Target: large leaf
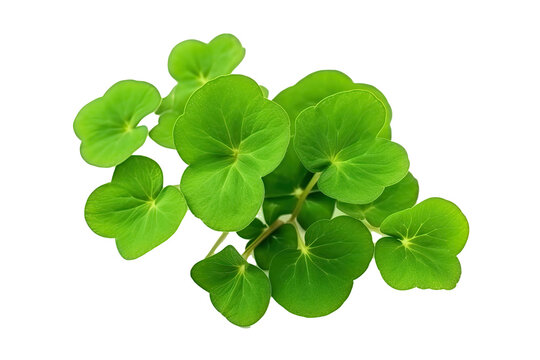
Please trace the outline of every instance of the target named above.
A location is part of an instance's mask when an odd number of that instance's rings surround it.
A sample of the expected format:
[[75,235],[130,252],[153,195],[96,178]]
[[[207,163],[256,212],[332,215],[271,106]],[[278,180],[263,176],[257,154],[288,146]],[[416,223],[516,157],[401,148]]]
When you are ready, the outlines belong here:
[[161,101],[161,97],[157,89],[149,83],[131,80],[124,80],[111,86],[103,96],[89,103],[82,108],[77,115],[74,122],[74,130],[81,143],[80,151],[84,160],[90,164],[101,167],[111,167],[120,164],[136,151],[145,142],[148,132],[146,126],[137,126],[143,118],[157,109]]
[[230,34],[221,34],[213,39],[207,44],[197,40],[186,40],[176,45],[170,53],[168,64],[169,72],[178,82],[169,95],[165,97],[157,113],[161,115],[158,124],[150,131],[150,137],[162,146],[174,149],[173,130],[176,120],[184,111],[185,106],[192,93],[207,82],[221,75],[228,75],[237,67],[244,57],[245,51],[238,39]]
[[327,315],[340,307],[349,295],[353,285],[353,280],[359,277],[367,268],[373,255],[373,246],[371,234],[360,221],[346,216],[342,216],[329,220],[320,220],[309,227],[305,235],[305,245],[295,250],[284,250],[274,256],[270,265],[269,275],[272,286],[272,295],[279,304],[292,313],[307,317],[315,317]]
[[174,133],[176,147],[182,159],[189,165],[182,177],[181,186],[191,211],[212,229],[223,231],[237,231],[243,229],[254,219],[262,204],[264,196],[264,186],[261,178],[275,169],[284,156],[290,138],[288,116],[280,106],[263,97],[260,87],[250,78],[239,75],[228,75],[212,80],[193,94],[186,106],[185,113],[178,119]]
[[360,220],[365,220],[373,227],[378,228],[386,217],[396,212],[412,207],[417,201],[419,190],[418,181],[409,172],[400,182],[394,185],[387,187],[379,197],[374,201],[368,204],[351,204],[338,202],[337,206],[340,210],[349,215]]
[[391,133],[390,128],[390,123],[392,115],[392,111],[388,102],[384,95],[376,88],[370,85],[354,83],[347,75],[339,71],[333,70],[322,70],[310,74],[303,78],[296,84],[282,91],[275,97],[274,101],[281,105],[288,113],[291,120],[292,133],[294,136],[294,130],[295,120],[301,111],[316,104],[328,96],[341,92],[355,89],[359,89],[371,92],[383,105],[385,109],[385,122],[379,133],[379,137],[390,138]]
[[460,263],[456,256],[461,252],[468,238],[469,230],[467,219],[456,205],[449,201],[439,198],[430,198],[409,209],[404,210],[391,215],[384,220],[380,228],[382,232],[390,236],[381,239],[376,243],[375,256],[376,262],[384,280],[395,289],[404,290],[416,287],[423,289],[453,289],[459,280],[461,273]]
[[257,322],[264,314],[269,304],[271,294],[270,283],[265,273],[255,266],[250,264],[236,251],[234,247],[229,245],[218,253],[195,264],[191,271],[192,278],[200,287],[209,292],[212,303],[217,310],[231,322],[239,326],[249,326]]
[[352,90],[327,97],[317,105],[304,110],[296,119],[297,135],[294,139],[294,145],[297,153],[304,166],[311,172],[322,172],[317,187],[326,195],[340,201],[358,204],[368,203],[380,196],[385,187],[396,184],[407,174],[409,163],[406,151],[399,145],[386,139],[378,138],[377,135],[384,124],[386,110],[380,100],[367,91],[361,90]]
[[123,163],[117,166],[111,182],[99,187],[89,196],[85,209],[85,218],[90,228],[97,234],[104,237],[115,238],[117,247],[121,255],[126,259],[134,259],[146,253],[166,240],[174,234],[187,210],[187,205],[179,189],[173,186],[163,187],[163,176],[159,165],[151,159],[140,156],[132,156]]

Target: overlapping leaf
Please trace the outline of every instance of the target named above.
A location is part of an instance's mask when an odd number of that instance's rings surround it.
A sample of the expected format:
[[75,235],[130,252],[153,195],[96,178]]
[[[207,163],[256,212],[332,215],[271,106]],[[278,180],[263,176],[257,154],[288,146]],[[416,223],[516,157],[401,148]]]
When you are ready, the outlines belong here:
[[283,158],[289,142],[289,123],[287,114],[280,106],[263,97],[260,87],[252,79],[239,75],[228,75],[212,80],[193,94],[186,106],[184,114],[178,119],[174,133],[176,147],[182,159],[189,165],[182,177],[181,183],[182,189],[190,208],[194,215],[200,218],[211,228],[222,231],[237,231],[243,229],[254,219],[262,204],[264,196],[264,186],[261,178],[274,170]]
[[89,196],[85,209],[85,218],[90,228],[97,234],[104,237],[115,238],[117,247],[121,255],[126,259],[134,259],[146,253],[166,240],[174,234],[187,210],[187,205],[179,189],[173,186],[163,187],[163,176],[159,165],[149,158],[138,156],[132,156],[123,163],[117,166],[111,182],[99,187]]
[[244,57],[245,51],[238,39],[230,34],[221,34],[213,39],[207,44],[197,40],[187,40],[180,43],[172,49],[168,62],[169,74],[179,82],[164,100],[157,112],[160,116],[158,124],[150,131],[150,137],[162,146],[174,149],[173,130],[176,120],[183,112],[187,101],[193,92],[211,80],[222,75],[228,75],[237,67]]
[[461,266],[456,256],[461,252],[468,238],[469,228],[467,220],[458,207],[449,201],[439,198],[430,198],[418,204],[412,208],[401,211],[387,217],[381,225],[381,231],[390,236],[381,239],[376,243],[375,256],[376,262],[383,278],[393,288],[404,290],[416,287],[423,289],[451,289],[455,287],[461,275]]
[[74,122],[74,130],[81,143],[80,151],[84,160],[90,164],[101,167],[111,167],[120,164],[136,151],[145,141],[149,130],[144,126],[137,126],[143,118],[157,109],[161,101],[161,97],[157,89],[149,83],[131,80],[125,80],[115,84],[101,97],[87,104],[79,111]]
[[195,264],[191,271],[192,278],[200,287],[209,292],[212,303],[216,309],[234,324],[241,326],[249,326],[257,322],[265,313],[270,300],[271,292],[269,279],[263,271],[255,266],[248,263],[230,244],[220,252]]
[[370,232],[366,228],[360,221],[346,216],[342,216],[329,220],[320,220],[309,227],[305,235],[305,245],[299,249],[283,250],[273,257],[270,267],[269,274],[272,287],[272,295],[277,302],[290,312],[301,316],[310,317],[324,316],[338,309],[348,297],[353,285],[353,280],[362,275],[367,268],[373,255],[373,244]]
[[[262,270],[268,270],[273,257],[280,252],[286,249],[296,249],[298,243],[296,230],[292,224],[284,224],[272,233],[256,247],[253,254],[257,264]],[[250,225],[238,233],[239,236],[250,240],[246,245],[246,248],[268,227],[256,218]]]
[[297,135],[294,139],[295,150],[304,166],[311,172],[322,172],[317,188],[328,196],[340,201],[357,204],[369,203],[381,195],[385,187],[398,183],[407,173],[409,163],[406,151],[398,144],[376,136],[384,124],[386,111],[384,105],[370,92],[362,90],[352,90],[327,97],[317,105],[304,110],[296,120]]
[[379,228],[385,218],[394,213],[411,207],[416,203],[419,191],[418,181],[409,172],[400,182],[394,185],[387,187],[379,197],[374,201],[368,204],[353,204],[338,202],[337,206],[340,210],[349,215],[360,220],[366,220],[372,227]]

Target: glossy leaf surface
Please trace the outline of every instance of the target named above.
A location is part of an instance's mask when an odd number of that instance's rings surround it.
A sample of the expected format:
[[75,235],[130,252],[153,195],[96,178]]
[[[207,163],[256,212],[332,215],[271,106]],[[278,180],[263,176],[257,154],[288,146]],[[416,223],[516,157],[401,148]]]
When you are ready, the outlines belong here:
[[455,287],[461,275],[461,266],[456,256],[461,252],[468,238],[469,230],[467,219],[456,205],[449,201],[439,198],[430,198],[409,209],[404,210],[389,216],[382,222],[381,231],[390,236],[381,239],[376,243],[375,257],[377,265],[384,280],[395,289],[404,290],[416,287],[423,289],[451,289]]
[[118,250],[124,259],[134,259],[146,253],[166,240],[174,234],[187,210],[187,205],[179,189],[173,186],[163,187],[163,176],[159,165],[149,158],[138,156],[132,156],[116,168],[111,182],[99,187],[89,196],[85,209],[85,218],[90,228],[97,234],[104,237],[115,238]]

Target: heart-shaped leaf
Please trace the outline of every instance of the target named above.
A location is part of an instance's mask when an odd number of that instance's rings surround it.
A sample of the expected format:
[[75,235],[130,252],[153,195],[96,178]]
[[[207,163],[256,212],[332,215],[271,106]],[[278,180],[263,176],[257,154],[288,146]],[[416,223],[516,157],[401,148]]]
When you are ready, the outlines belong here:
[[140,156],[133,156],[116,167],[111,183],[98,187],[89,197],[85,209],[85,218],[90,228],[97,234],[104,237],[115,238],[117,247],[121,255],[126,259],[134,259],[139,257],[162,243],[174,234],[187,210],[187,205],[179,189],[174,186],[163,187],[163,176],[159,165],[151,159]]
[[[283,250],[288,249],[296,249],[298,243],[297,232],[295,228],[292,224],[284,224],[272,233],[256,247],[253,254],[258,266],[264,270],[268,270],[272,259],[274,256]],[[249,226],[238,233],[239,236],[251,240],[246,244],[246,248],[268,227],[256,218]]]
[[255,266],[250,264],[238,253],[234,247],[229,245],[218,253],[195,264],[191,271],[192,278],[200,287],[209,292],[212,303],[216,309],[235,325],[242,326],[249,326],[257,322],[265,313],[270,301],[271,292],[269,279],[263,271]]
[[311,172],[322,172],[317,188],[328,196],[340,201],[358,204],[370,203],[380,196],[385,187],[395,184],[406,176],[409,165],[406,151],[399,145],[386,139],[378,138],[377,135],[383,126],[386,112],[384,105],[370,92],[362,90],[352,90],[327,97],[317,105],[304,110],[296,119],[297,135],[294,139],[294,146],[303,165]]
[[173,130],[176,119],[184,112],[184,108],[192,93],[207,82],[221,75],[228,75],[237,67],[244,57],[245,51],[238,39],[230,34],[221,34],[207,44],[197,40],[190,40],[184,41],[175,46],[171,52],[168,62],[169,72],[179,83],[163,101],[157,112],[160,116],[158,124],[150,132],[150,137],[162,146],[174,149]]
[[417,200],[419,191],[418,181],[409,172],[400,182],[394,185],[387,187],[379,197],[375,201],[368,204],[353,204],[338,202],[337,206],[340,210],[349,215],[360,220],[366,220],[372,227],[379,228],[384,219],[390,215],[397,212],[414,206]]
[[272,295],[277,302],[291,313],[307,317],[315,317],[327,315],[340,307],[349,295],[353,285],[353,280],[362,275],[367,268],[373,256],[373,245],[371,234],[360,221],[346,216],[342,216],[329,220],[320,220],[309,227],[305,235],[305,245],[295,250],[284,250],[274,256],[270,265],[269,275],[272,287]]
[[81,143],[80,151],[84,160],[90,164],[101,167],[111,167],[120,164],[136,151],[145,142],[148,132],[146,126],[137,126],[143,118],[157,109],[161,101],[161,97],[157,89],[149,83],[131,80],[124,80],[111,86],[103,96],[89,103],[82,108],[77,115],[74,122],[74,130]]
[[252,79],[239,75],[228,75],[212,80],[193,94],[187,104],[184,114],[178,119],[174,133],[176,147],[182,159],[189,165],[182,177],[181,186],[191,211],[212,229],[223,231],[237,231],[243,229],[254,219],[262,204],[264,196],[264,186],[261,178],[276,168],[284,156],[290,138],[288,117],[285,111],[278,105],[264,97],[260,88]]
[[303,78],[296,84],[282,91],[275,97],[274,101],[281,105],[288,113],[291,120],[292,135],[294,135],[295,120],[300,113],[305,109],[315,105],[328,96],[341,92],[356,89],[365,90],[371,92],[374,96],[378,98],[385,108],[385,120],[384,125],[381,129],[378,136],[389,139],[391,138],[390,123],[392,116],[392,110],[385,96],[376,88],[367,84],[354,83],[347,75],[339,71],[333,70],[322,70],[310,74]]
[[430,198],[409,209],[398,212],[387,217],[383,222],[380,229],[384,233],[390,236],[381,239],[376,243],[375,254],[376,263],[384,280],[395,289],[404,290],[416,287],[423,289],[453,289],[459,280],[461,273],[460,263],[456,256],[461,252],[467,240],[469,232],[469,226],[466,218],[457,206],[451,202],[440,198]]

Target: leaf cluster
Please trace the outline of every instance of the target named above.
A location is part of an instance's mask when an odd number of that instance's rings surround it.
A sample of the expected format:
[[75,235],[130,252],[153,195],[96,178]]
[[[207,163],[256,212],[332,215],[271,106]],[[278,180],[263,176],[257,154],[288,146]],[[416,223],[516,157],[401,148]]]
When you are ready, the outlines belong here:
[[[126,259],[136,259],[167,240],[175,233],[188,210],[210,228],[222,232],[207,257],[194,265],[191,272],[192,279],[209,294],[213,306],[231,322],[240,326],[251,326],[265,314],[271,298],[291,313],[306,317],[324,316],[338,309],[348,297],[355,281],[365,272],[373,257],[384,281],[394,289],[453,289],[459,280],[462,271],[457,256],[465,246],[469,230],[467,219],[455,204],[441,198],[429,198],[417,204],[419,189],[418,181],[409,171],[409,160],[406,150],[391,138],[392,109],[383,93],[373,86],[355,82],[342,72],[331,70],[318,71],[308,75],[270,100],[267,89],[249,77],[232,73],[244,58],[245,50],[234,35],[223,34],[206,43],[195,40],[184,41],[174,47],[168,59],[168,70],[177,83],[164,99],[155,87],[147,82],[127,80],[116,83],[100,97],[83,107],[74,120],[74,130],[81,143],[80,152],[84,160],[94,166],[115,168],[112,180],[91,192],[85,207],[85,218],[90,228],[98,235],[115,239],[119,254]],[[134,154],[148,137],[164,147],[176,150],[180,158],[187,166],[178,183],[164,186],[162,170],[154,160]],[[247,241],[243,253],[230,245],[215,253],[231,231]],[[159,120],[151,130],[138,124],[151,113],[159,114]],[[373,233],[380,238],[374,243]],[[252,255],[256,264],[248,262]]]

